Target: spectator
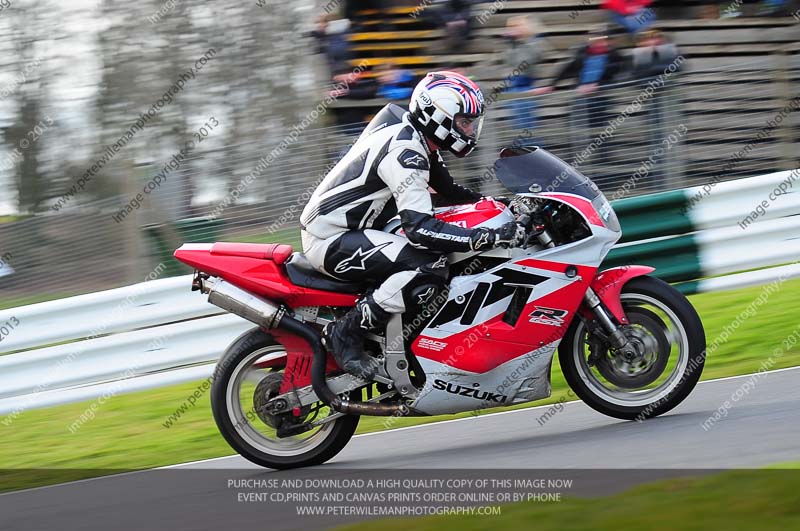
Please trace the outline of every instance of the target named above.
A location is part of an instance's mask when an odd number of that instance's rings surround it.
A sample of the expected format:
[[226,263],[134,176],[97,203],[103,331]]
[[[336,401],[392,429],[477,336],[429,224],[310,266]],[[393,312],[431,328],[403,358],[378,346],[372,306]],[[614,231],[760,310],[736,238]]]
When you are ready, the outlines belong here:
[[509,48],[506,63],[509,73],[520,72],[510,79],[510,90],[516,92],[532,90],[536,83],[536,71],[546,46],[541,36],[542,28],[538,22],[528,16],[517,16],[509,18],[504,36],[509,40]]
[[679,57],[679,51],[677,45],[667,39],[665,35],[658,30],[648,30],[638,34],[636,46],[631,52],[631,78],[636,79],[650,78],[661,74]]
[[[637,38],[636,46],[631,53],[631,75],[632,79],[646,80],[665,74],[668,70],[672,72],[683,66],[683,62],[677,61],[680,54],[677,46],[658,30],[648,30],[640,33]],[[668,108],[675,108],[675,103],[671,97],[671,83],[659,84],[645,105],[644,110],[648,133],[653,147],[660,145],[667,135],[669,119],[665,114]],[[663,170],[661,165],[657,164],[648,175],[647,182],[656,183]]]
[[316,53],[325,55],[325,37],[328,21],[331,20],[331,16],[323,14],[317,17],[314,29],[305,36],[310,36],[316,40]]
[[[525,93],[536,94],[537,69],[546,46],[541,36],[543,30],[538,21],[526,16],[516,16],[508,18],[507,28],[504,36],[508,39],[509,46],[504,67],[510,74],[507,91],[513,93],[517,93],[521,96]],[[536,108],[536,101],[531,97],[521,97],[510,100],[507,105],[512,112],[512,123],[516,134],[520,135],[524,131],[528,133],[526,136],[531,144],[537,144],[536,140],[530,134],[537,125]]]
[[368,99],[376,97],[377,88],[377,84],[374,78],[359,71],[350,71],[349,73],[336,75],[333,79],[335,86],[329,93],[332,98]]
[[468,39],[471,27],[471,2],[468,0],[439,0],[431,7],[433,15],[439,26],[445,29],[446,35],[446,44],[449,50],[454,50],[463,47]]
[[407,70],[398,68],[390,62],[379,66],[376,70],[378,73],[378,83],[377,96],[392,100],[405,100],[409,99],[414,88],[416,80],[413,73]]
[[606,29],[601,29],[590,33],[588,42],[577,49],[568,63],[561,68],[554,78],[551,86],[538,92],[551,92],[554,86],[565,79],[576,78],[578,85],[576,90],[581,94],[585,95],[595,92],[603,85],[608,84],[616,80],[620,74],[623,58],[616,48],[616,45]]
[[[378,87],[375,79],[364,72],[351,71],[345,74],[336,75],[333,79],[335,86],[329,93],[332,98],[361,100],[374,98]],[[333,108],[336,125],[343,126],[340,132],[348,136],[359,134],[366,120],[366,115],[364,107],[360,105],[350,105],[344,103]]]
[[331,77],[347,72],[352,69],[350,62],[353,57],[349,41],[350,19],[337,19],[331,15],[325,15],[319,18],[316,29],[310,33],[317,39],[319,53],[325,54]]
[[[577,49],[572,58],[555,76],[552,85],[538,92],[550,92],[556,84],[566,79],[575,78],[577,82],[576,89],[580,96],[575,102],[571,114],[578,122],[577,127],[582,127],[588,135],[594,129],[605,125],[608,119],[607,112],[609,104],[605,95],[600,88],[617,80],[622,70],[623,58],[617,50],[615,41],[608,35],[607,27],[590,33],[588,42]],[[599,149],[600,162],[608,162],[608,149]]]
[[609,12],[611,21],[623,28],[630,34],[635,34],[650,27],[655,20],[655,12],[649,6],[653,0],[604,0],[601,7]]

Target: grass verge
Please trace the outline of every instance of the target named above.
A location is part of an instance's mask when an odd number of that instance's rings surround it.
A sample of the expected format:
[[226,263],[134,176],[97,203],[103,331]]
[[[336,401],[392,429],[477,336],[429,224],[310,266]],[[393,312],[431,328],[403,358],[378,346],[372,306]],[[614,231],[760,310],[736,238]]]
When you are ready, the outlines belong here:
[[[196,382],[127,395],[114,396],[96,407],[93,418],[72,433],[68,427],[91,407],[92,402],[70,404],[47,409],[23,412],[18,418],[0,417],[0,466],[5,469],[74,469],[75,479],[99,475],[110,469],[140,469],[227,455],[233,453],[217,431],[211,415],[208,394],[204,394],[195,406],[182,414],[180,419],[167,429],[163,424],[199,386]],[[742,320],[727,340],[709,356],[702,379],[707,379],[755,372],[779,344],[798,327],[796,317],[785,309],[795,307],[800,288],[800,280],[787,282],[753,315]],[[764,291],[762,287],[756,287],[729,292],[690,296],[704,323],[709,344]],[[566,384],[556,362],[553,372],[553,396],[532,405],[552,403],[569,397]],[[774,358],[772,369],[800,365],[800,348],[795,347]],[[471,415],[466,414],[439,417],[399,418],[390,427],[400,427]],[[385,418],[363,418],[359,428],[361,433],[386,429]],[[530,407],[530,403],[514,407]]]
[[636,487],[614,496],[591,498],[564,497],[560,502],[525,502],[501,506],[501,515],[483,516],[467,515],[375,520],[339,528],[340,531],[395,530],[438,531],[442,529],[456,529],[463,531],[492,529],[496,531],[526,529],[567,531],[572,530],[665,530],[753,529],[782,531],[786,529],[800,529],[800,474],[796,471],[774,470],[749,470],[731,472],[705,477],[667,480]]

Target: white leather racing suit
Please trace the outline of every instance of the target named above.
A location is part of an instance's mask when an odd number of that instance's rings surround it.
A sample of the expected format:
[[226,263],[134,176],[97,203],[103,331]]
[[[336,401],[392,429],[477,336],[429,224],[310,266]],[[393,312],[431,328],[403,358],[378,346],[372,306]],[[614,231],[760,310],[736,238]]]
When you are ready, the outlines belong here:
[[[304,209],[300,218],[303,250],[309,261],[322,273],[347,281],[383,281],[371,295],[375,302],[388,313],[402,313],[411,305],[422,305],[441,289],[447,277],[447,260],[443,253],[486,249],[494,246],[495,232],[485,229],[467,229],[443,222],[434,217],[430,187],[452,202],[467,203],[477,201],[481,196],[454,183],[438,152],[431,152],[426,142],[400,107],[389,104],[375,117],[349,151],[321,182]],[[381,231],[387,222],[399,214],[405,236]]]

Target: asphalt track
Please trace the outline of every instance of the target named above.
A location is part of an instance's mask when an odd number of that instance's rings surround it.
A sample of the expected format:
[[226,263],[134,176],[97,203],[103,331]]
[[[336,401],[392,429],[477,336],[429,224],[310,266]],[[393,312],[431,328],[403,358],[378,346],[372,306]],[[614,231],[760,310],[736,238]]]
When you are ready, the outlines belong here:
[[[230,478],[253,478],[366,477],[375,473],[427,477],[454,475],[480,469],[488,476],[501,477],[513,468],[515,474],[576,478],[573,495],[604,495],[640,483],[664,477],[701,474],[722,469],[759,467],[775,463],[800,460],[800,368],[701,382],[685,402],[664,416],[641,423],[621,421],[605,417],[578,401],[563,404],[563,410],[542,421],[550,405],[357,436],[336,458],[324,466],[298,471],[277,472],[260,469],[236,455],[169,467],[0,495],[0,529],[221,529],[241,526],[274,530],[323,528],[359,519],[359,517],[299,518],[294,508],[287,505],[241,503],[229,482]],[[702,425],[715,412],[724,410],[725,416],[706,429]]]

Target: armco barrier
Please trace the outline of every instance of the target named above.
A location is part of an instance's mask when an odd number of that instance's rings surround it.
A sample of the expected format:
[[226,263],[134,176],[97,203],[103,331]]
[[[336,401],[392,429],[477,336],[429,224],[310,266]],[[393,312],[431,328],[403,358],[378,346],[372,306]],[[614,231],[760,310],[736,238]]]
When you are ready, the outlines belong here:
[[[153,281],[112,290],[1,311],[0,324],[13,319],[18,323],[0,345],[7,355],[0,355],[0,414],[11,421],[24,410],[96,398],[201,379],[212,374],[212,364],[236,337],[253,326],[237,316],[222,313],[202,296],[189,290],[190,276],[185,276]],[[686,293],[730,289],[800,276],[800,195],[786,184],[787,193],[769,197],[782,184],[800,176],[800,169],[718,184],[707,189],[701,187],[613,201],[623,228],[624,239],[612,251],[604,266],[635,263],[657,266],[656,275],[673,282]],[[738,223],[766,199],[769,204],[753,223],[742,228]],[[726,274],[770,266],[777,266],[743,273]]]
[[0,347],[5,352],[26,349],[60,342],[101,336],[162,325],[168,323],[222,313],[220,309],[207,303],[204,298],[190,291],[191,275],[146,282],[130,286],[6,310],[0,312],[7,319],[14,315],[20,322],[19,328],[4,338]]
[[[800,169],[738,180],[618,200],[613,203],[622,225],[623,238],[611,252],[603,266],[608,267],[634,262],[656,267],[655,275],[670,282],[691,281],[741,271],[790,263],[800,259],[800,241],[795,237],[800,231]],[[751,223],[738,224],[760,206],[764,214]],[[696,282],[683,286],[683,291],[692,293]]]

